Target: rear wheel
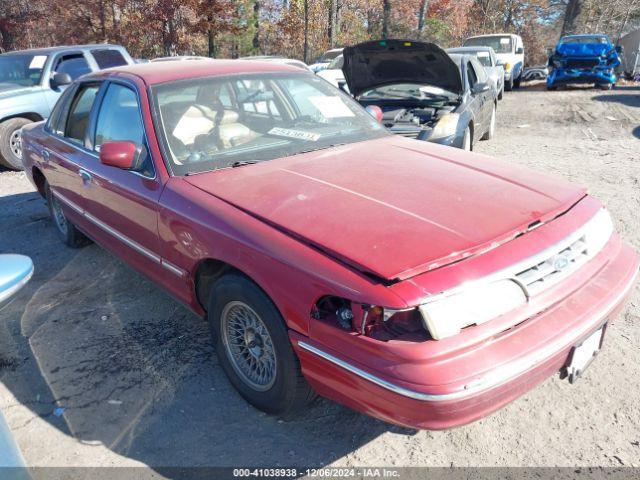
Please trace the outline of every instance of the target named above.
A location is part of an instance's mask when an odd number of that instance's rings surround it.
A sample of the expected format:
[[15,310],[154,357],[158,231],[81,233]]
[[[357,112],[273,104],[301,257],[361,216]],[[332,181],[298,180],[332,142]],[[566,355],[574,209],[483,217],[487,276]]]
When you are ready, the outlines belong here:
[[602,84],[596,84],[596,86],[602,90],[611,90],[613,87],[614,86],[610,83],[606,83]]
[[20,129],[24,126],[32,122],[25,118],[18,117],[7,120],[0,124],[0,164],[15,170],[23,170],[22,155],[22,147]]
[[68,246],[72,248],[79,248],[90,243],[90,240],[76,228],[74,224],[67,218],[57,197],[52,192],[47,182],[45,184],[45,189],[47,202],[51,218],[54,224],[57,233],[61,240]]
[[289,340],[288,331],[282,317],[276,307],[261,289],[247,278],[240,274],[232,273],[223,277],[215,283],[210,296],[207,314],[215,344],[217,356],[222,367],[232,384],[244,399],[257,408],[268,413],[286,416],[294,414],[307,404],[315,395],[302,375],[300,365]]

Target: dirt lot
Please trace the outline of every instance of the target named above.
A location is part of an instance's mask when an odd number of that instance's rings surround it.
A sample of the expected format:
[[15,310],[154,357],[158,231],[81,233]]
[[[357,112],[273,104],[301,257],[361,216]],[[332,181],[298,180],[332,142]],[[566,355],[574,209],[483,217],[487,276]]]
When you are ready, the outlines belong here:
[[[468,426],[445,432],[412,431],[393,427],[325,400],[318,400],[299,421],[283,422],[252,409],[232,390],[215,360],[205,323],[99,247],[69,250],[56,239],[44,204],[21,173],[0,173],[0,252],[18,252],[32,256],[37,270],[32,281],[0,315],[0,405],[30,466],[117,466],[126,465],[175,466],[293,465],[488,466],[640,466],[640,291],[636,289],[631,305],[608,332],[604,350],[582,380],[573,386],[554,377],[492,416]],[[495,140],[477,145],[477,151],[559,175],[586,186],[609,207],[623,237],[640,249],[640,87],[624,86],[611,92],[582,89],[547,93],[538,86],[507,94],[499,106],[499,129]]]

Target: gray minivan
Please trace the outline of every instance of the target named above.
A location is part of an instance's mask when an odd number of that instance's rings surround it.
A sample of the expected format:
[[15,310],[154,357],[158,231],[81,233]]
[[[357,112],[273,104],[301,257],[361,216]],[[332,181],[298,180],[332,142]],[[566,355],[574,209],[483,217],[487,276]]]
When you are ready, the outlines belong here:
[[81,75],[103,69],[133,63],[132,58],[122,46],[103,44],[96,45],[66,46],[16,51],[0,55],[0,165],[13,169],[22,169],[20,130],[26,124],[48,118],[57,100],[66,86]]

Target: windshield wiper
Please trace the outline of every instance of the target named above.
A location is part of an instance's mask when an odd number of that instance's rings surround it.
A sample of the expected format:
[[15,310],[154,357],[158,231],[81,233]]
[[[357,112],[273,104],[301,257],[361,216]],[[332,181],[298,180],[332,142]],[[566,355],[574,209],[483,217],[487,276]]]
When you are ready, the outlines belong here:
[[241,166],[253,164],[258,163],[258,161],[250,160],[244,160],[242,161],[237,161],[231,164],[230,166],[233,168],[239,167]]

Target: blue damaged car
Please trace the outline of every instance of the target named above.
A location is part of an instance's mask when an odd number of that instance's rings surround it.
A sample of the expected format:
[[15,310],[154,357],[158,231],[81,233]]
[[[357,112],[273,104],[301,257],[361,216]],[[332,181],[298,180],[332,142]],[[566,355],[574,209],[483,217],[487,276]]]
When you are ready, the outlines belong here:
[[556,47],[554,52],[549,58],[548,64],[550,72],[547,78],[547,90],[554,90],[562,85],[578,83],[594,84],[603,89],[611,89],[617,80],[615,69],[620,63],[619,53],[620,49],[614,46],[608,36],[600,34],[586,34],[582,35],[571,35],[562,37]]
[[57,100],[66,86],[81,75],[102,69],[134,63],[132,59],[124,48],[116,45],[100,44],[94,45],[55,47],[11,52],[0,55],[0,165],[17,170],[22,169],[20,130],[26,124],[48,118]]

